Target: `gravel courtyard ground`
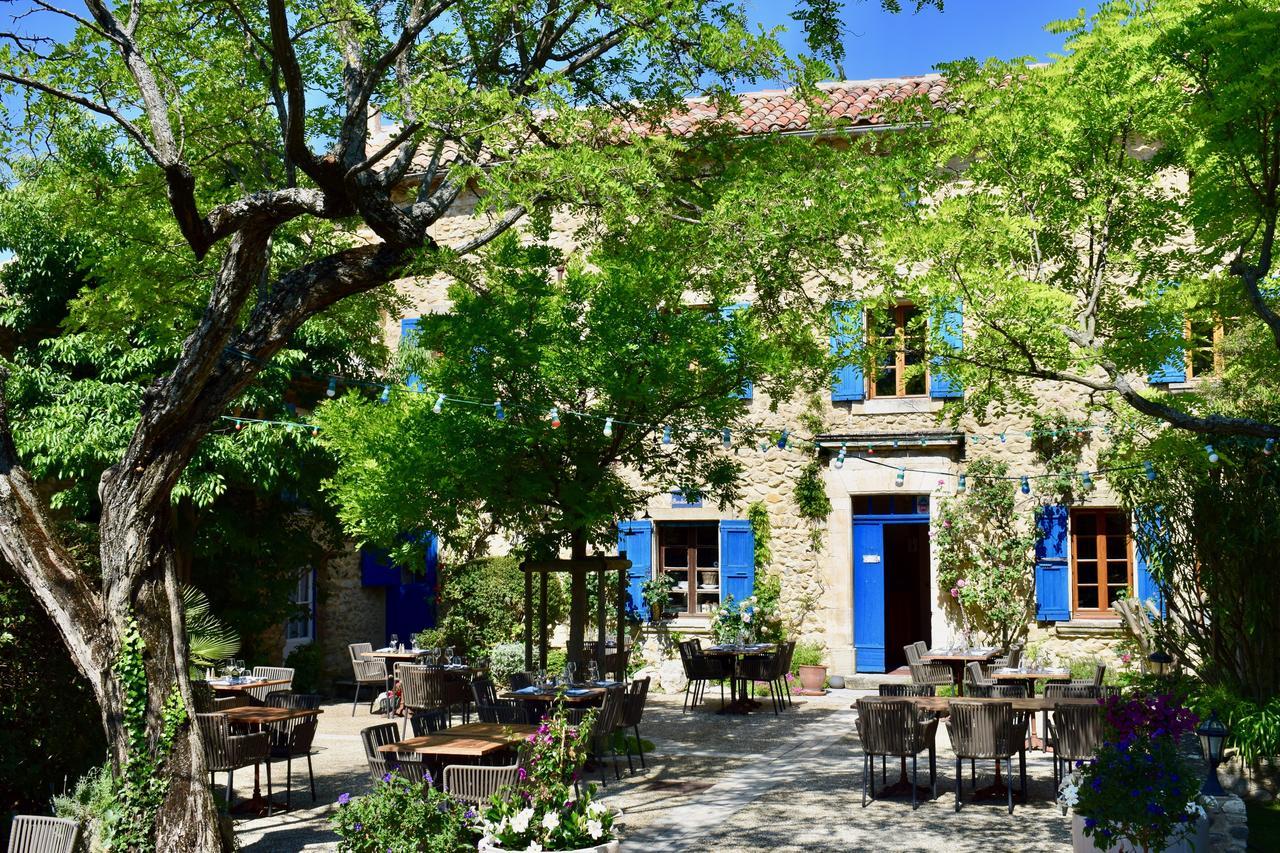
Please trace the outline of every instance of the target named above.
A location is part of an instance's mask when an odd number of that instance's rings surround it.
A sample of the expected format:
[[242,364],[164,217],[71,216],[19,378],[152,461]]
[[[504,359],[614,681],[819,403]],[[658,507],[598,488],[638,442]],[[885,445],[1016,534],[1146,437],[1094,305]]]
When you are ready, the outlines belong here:
[[[701,709],[682,715],[680,696],[650,695],[640,733],[656,747],[645,768],[630,776],[623,761],[621,783],[609,774],[604,801],[624,811],[624,851],[803,851],[870,850],[1022,851],[1065,850],[1070,844],[1069,821],[1053,803],[1051,761],[1039,752],[1027,754],[1031,799],[1010,817],[1002,803],[965,804],[960,813],[954,812],[954,764],[943,727],[938,737],[938,798],[912,812],[909,800],[880,800],[861,807],[862,759],[850,705],[866,691],[839,690],[822,697],[797,698],[796,705],[776,718],[768,708],[745,717],[717,716],[718,696]],[[327,705],[316,740],[315,770],[318,801],[313,808],[305,788],[305,773],[294,776],[295,803],[306,807],[282,816],[237,822],[237,837],[245,853],[336,849],[336,839],[326,825],[339,793],[364,794],[370,786],[358,731],[381,721],[362,706],[352,718],[350,704]],[[252,774],[243,770],[237,777],[237,797],[248,795]]]

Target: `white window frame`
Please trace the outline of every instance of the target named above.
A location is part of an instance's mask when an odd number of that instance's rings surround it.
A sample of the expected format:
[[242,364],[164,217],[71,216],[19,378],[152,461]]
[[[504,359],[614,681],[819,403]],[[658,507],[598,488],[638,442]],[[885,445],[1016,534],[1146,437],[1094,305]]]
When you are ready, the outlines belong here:
[[[316,631],[316,571],[309,567],[300,572],[295,586],[289,597],[293,606],[306,605],[309,611],[309,618],[291,617],[284,623],[284,655],[286,659],[295,649],[314,642]],[[292,636],[296,625],[299,632],[297,636]]]

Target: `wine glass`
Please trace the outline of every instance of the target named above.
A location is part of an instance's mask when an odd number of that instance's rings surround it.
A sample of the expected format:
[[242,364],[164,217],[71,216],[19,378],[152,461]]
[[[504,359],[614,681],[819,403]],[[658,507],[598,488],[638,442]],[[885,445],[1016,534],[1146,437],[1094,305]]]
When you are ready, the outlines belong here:
[[587,677],[588,681],[595,682],[599,680],[598,663],[593,659],[587,662],[586,667]]
[[565,684],[571,684],[575,683],[575,677],[577,670],[577,664],[571,661],[567,661],[564,668]]
[[445,662],[451,662],[455,655],[455,647],[449,646],[444,648],[444,654]]
[[[461,666],[463,662],[461,657],[456,654],[451,654],[449,658],[449,664],[456,667]],[[450,651],[454,651],[451,648]]]
[[399,638],[397,634],[394,633],[390,635],[389,644],[389,649],[393,652],[398,651]]

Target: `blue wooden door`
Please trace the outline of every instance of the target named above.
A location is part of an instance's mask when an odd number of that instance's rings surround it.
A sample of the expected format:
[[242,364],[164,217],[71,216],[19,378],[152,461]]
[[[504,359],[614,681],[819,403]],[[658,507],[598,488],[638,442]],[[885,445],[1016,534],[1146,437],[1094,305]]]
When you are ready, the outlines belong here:
[[855,671],[880,673],[885,671],[885,592],[883,524],[879,522],[867,522],[855,521],[853,527],[853,589]]

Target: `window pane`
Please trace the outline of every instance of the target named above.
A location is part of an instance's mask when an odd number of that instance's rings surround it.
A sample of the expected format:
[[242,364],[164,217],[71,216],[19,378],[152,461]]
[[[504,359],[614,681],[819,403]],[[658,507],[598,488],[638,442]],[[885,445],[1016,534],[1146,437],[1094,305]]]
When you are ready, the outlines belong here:
[[897,395],[897,388],[896,369],[889,367],[883,367],[877,369],[875,381],[875,396],[880,397],[891,397]]
[[926,377],[923,370],[918,370],[913,372],[909,371],[905,382],[904,395],[924,395],[926,392]]
[[664,548],[663,565],[667,567],[676,568],[688,568],[688,549],[681,547],[676,548]]
[[1122,585],[1118,586],[1112,586],[1108,587],[1108,606],[1112,605],[1122,597],[1128,590],[1127,585]]
[[1192,376],[1211,375],[1214,370],[1214,353],[1213,346],[1214,322],[1213,319],[1191,320],[1191,336],[1188,347],[1191,360]]
[[1127,586],[1128,582],[1128,565],[1127,561],[1108,560],[1107,565],[1107,582],[1111,584],[1117,584],[1123,586]]
[[697,549],[697,566],[700,568],[714,568],[718,566],[718,548],[713,548],[701,547]]
[[1128,525],[1127,520],[1124,514],[1119,512],[1109,512],[1105,514],[1105,520],[1106,532],[1109,536],[1114,535],[1127,536],[1128,530]]
[[886,310],[875,313],[875,319],[874,334],[879,338],[883,340],[890,340],[894,338],[897,332],[895,312],[891,310]]
[[891,506],[892,502],[892,495],[875,495],[870,497],[871,513],[876,515],[891,514],[892,510]]
[[1096,584],[1098,581],[1098,569],[1096,561],[1078,561],[1077,566],[1077,583],[1082,584]]
[[1095,536],[1090,535],[1077,537],[1076,548],[1077,559],[1084,560],[1092,560],[1097,558],[1097,540]]
[[1097,532],[1097,516],[1093,513],[1078,513],[1073,515],[1071,520],[1074,533],[1079,536],[1095,536]]
[[1098,609],[1098,591],[1096,587],[1081,586],[1078,590],[1078,595],[1077,602],[1080,609],[1094,610]]

